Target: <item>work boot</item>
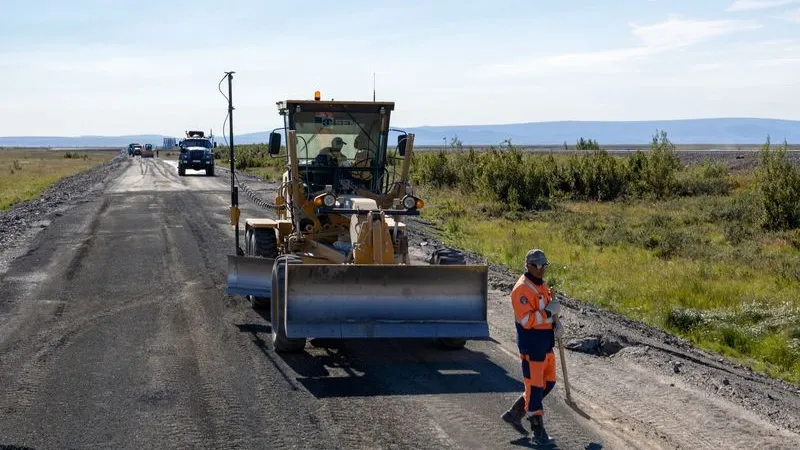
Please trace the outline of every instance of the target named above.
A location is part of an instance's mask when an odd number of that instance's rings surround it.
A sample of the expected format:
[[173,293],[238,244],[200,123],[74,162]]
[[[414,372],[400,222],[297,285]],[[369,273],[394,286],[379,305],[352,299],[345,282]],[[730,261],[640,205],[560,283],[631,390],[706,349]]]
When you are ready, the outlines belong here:
[[521,422],[524,416],[524,397],[520,396],[515,402],[509,410],[502,415],[502,419],[509,424],[522,435],[527,436],[528,432]]
[[529,416],[528,420],[531,422],[531,427],[533,434],[531,441],[538,444],[544,444],[548,443],[552,440],[547,433],[544,427],[543,422],[543,416],[539,415]]

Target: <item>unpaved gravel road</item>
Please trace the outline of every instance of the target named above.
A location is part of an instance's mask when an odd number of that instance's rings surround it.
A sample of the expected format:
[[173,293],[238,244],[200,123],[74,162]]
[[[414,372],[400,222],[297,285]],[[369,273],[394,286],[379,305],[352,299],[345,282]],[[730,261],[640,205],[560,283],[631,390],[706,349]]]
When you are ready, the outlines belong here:
[[[252,310],[242,297],[225,295],[226,257],[233,248],[233,232],[228,222],[229,180],[226,170],[207,178],[201,171],[179,178],[174,162],[125,157],[85,178],[73,196],[56,205],[22,206],[0,216],[0,223],[34,222],[31,210],[39,212],[35,227],[0,228],[0,242],[15,242],[0,250],[0,447],[57,448],[468,448],[515,448],[528,445],[498,418],[522,390],[508,292],[517,275],[492,267],[489,305],[491,340],[470,342],[462,351],[443,351],[423,341],[311,342],[301,355],[276,355],[269,344],[269,321]],[[772,380],[695,349],[678,339],[566,298],[568,338],[596,337],[605,355],[567,351],[567,361],[576,409],[566,405],[559,366],[559,385],[546,402],[546,424],[557,444],[545,448],[641,448],[796,448],[800,442],[800,388]],[[421,264],[437,245],[425,223],[413,220],[415,259]],[[244,176],[240,179],[269,199],[276,185]],[[243,217],[271,215],[240,196]]]

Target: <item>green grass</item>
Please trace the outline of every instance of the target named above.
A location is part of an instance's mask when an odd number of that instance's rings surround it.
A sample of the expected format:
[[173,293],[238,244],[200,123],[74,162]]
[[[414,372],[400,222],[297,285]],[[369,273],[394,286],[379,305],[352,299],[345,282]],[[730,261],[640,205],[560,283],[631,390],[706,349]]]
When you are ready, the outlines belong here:
[[0,151],[0,206],[0,210],[6,210],[18,203],[36,198],[51,185],[63,178],[89,169],[110,160],[120,152],[116,151],[101,151],[79,152],[50,151],[42,149],[10,149]]
[[509,212],[502,204],[466,195],[455,189],[420,188],[427,205],[422,216],[441,226],[441,238],[449,244],[485,255],[490,261],[521,271],[526,250],[536,247],[544,249],[552,263],[546,277],[554,287],[567,295],[605,307],[657,327],[682,335],[701,347],[722,353],[771,375],[800,383],[800,231],[766,232],[757,225],[761,213],[754,192],[741,188],[753,184],[744,176],[732,195],[680,197],[663,200],[622,200],[611,202],[564,201],[555,203],[552,208],[537,212]]
[[249,167],[243,170],[247,173],[255,175],[262,177],[267,180],[275,181],[280,180],[284,171],[283,169],[275,167]]

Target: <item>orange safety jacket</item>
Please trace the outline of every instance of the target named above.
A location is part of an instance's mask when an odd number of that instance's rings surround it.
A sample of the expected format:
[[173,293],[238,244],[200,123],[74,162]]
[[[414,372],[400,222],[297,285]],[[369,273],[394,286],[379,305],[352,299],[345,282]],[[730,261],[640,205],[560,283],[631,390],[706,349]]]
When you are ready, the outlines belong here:
[[553,319],[545,309],[552,299],[552,292],[543,280],[536,279],[526,272],[519,279],[512,290],[511,295],[517,333],[517,344],[521,354],[529,355],[539,360],[543,360],[545,354],[552,350],[555,343],[553,328]]

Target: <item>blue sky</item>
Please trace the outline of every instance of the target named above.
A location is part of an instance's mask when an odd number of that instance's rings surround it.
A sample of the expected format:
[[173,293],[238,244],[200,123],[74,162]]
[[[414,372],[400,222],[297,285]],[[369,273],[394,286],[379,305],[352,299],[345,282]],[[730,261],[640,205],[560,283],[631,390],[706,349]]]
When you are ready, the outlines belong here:
[[290,98],[311,98],[317,88],[325,98],[371,100],[373,72],[377,73],[377,99],[396,101],[394,121],[397,126],[484,124],[561,120],[634,120],[714,117],[758,117],[800,119],[800,1],[770,0],[614,0],[543,0],[475,2],[451,1],[395,1],[277,2],[261,0],[192,1],[30,0],[4,3],[0,23],[0,135],[104,135],[154,133],[177,135],[190,128],[221,130],[227,107],[216,86],[225,71],[234,70],[235,132],[242,133],[267,130],[280,124],[274,102]]

